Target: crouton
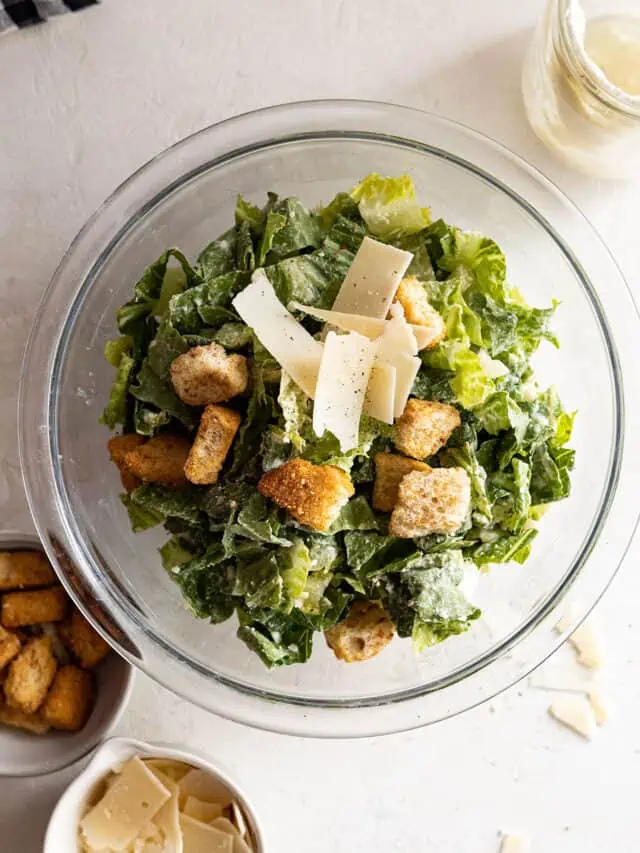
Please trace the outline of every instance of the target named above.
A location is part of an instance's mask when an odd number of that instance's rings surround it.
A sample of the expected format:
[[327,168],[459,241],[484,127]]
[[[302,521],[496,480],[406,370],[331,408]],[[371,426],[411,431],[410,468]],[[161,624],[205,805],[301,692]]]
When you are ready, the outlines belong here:
[[190,444],[185,438],[169,434],[160,434],[150,439],[143,444],[123,454],[123,462],[127,470],[136,477],[143,481],[163,484],[168,486],[179,487],[186,485],[184,466],[189,454]]
[[6,704],[0,701],[0,725],[4,724],[9,726],[27,731],[31,733],[40,735],[45,734],[50,730],[49,724],[42,719],[39,714],[28,714],[16,709],[10,707]]
[[383,512],[391,512],[397,501],[399,484],[404,475],[414,470],[427,471],[431,470],[429,466],[422,462],[401,455],[380,452],[375,455],[374,459],[376,472],[372,500],[373,508]]
[[397,502],[390,519],[389,530],[391,535],[403,538],[410,538],[435,534],[452,534],[458,531],[468,516],[471,499],[470,479],[463,468],[439,468],[427,472],[415,471],[404,476],[400,483]]
[[7,628],[13,628],[47,622],[55,622],[63,620],[67,614],[68,600],[66,594],[60,585],[46,589],[5,593],[2,598],[1,613],[1,622]]
[[407,322],[427,328],[430,333],[425,344],[422,348],[430,349],[438,345],[444,338],[446,334],[445,324],[441,316],[429,303],[424,287],[416,277],[407,277],[401,281],[394,299],[402,306]]
[[135,433],[126,433],[128,434],[119,435],[112,437],[107,444],[110,458],[119,469],[122,485],[126,492],[131,492],[141,484],[141,480],[133,474],[126,464],[125,458],[127,453],[134,450],[144,444],[148,440],[144,437]]
[[455,407],[448,404],[431,401],[425,401],[410,397],[402,415],[396,423],[394,434],[394,442],[397,448],[406,455],[419,459],[425,459],[437,452],[440,448],[444,446],[455,429],[460,426],[461,421],[459,412]]
[[92,674],[73,665],[61,666],[56,673],[48,693],[40,710],[43,720],[54,729],[73,732],[78,731],[85,725],[92,710],[94,699],[94,687]]
[[236,354],[228,355],[223,347],[215,342],[208,345],[193,347],[173,361],[170,368],[171,381],[178,396],[185,404],[196,406],[202,406],[226,401],[246,390],[248,383],[248,371],[246,357]]
[[208,405],[203,411],[195,440],[190,450],[184,469],[187,479],[196,484],[211,484],[215,483],[241,422],[240,414],[230,409],[215,405]]
[[351,607],[349,613],[345,619],[325,631],[325,639],[337,658],[348,663],[367,660],[375,656],[386,646],[391,642],[394,634],[394,626],[385,610],[379,605],[373,602],[360,600],[355,602]]
[[59,633],[64,643],[83,669],[90,669],[96,666],[110,652],[110,647],[106,642],[83,617],[75,607],[66,621],[59,626]]
[[51,641],[49,637],[42,635],[30,640],[10,665],[8,674],[3,686],[7,705],[29,714],[35,713],[43,703],[57,668],[57,663],[52,651]]
[[17,655],[20,650],[22,644],[20,638],[14,633],[7,630],[0,626],[0,671]]
[[10,551],[0,552],[0,591],[48,586],[56,582],[56,575],[45,555],[39,551],[28,551]]
[[326,531],[336,519],[342,507],[354,493],[354,487],[348,475],[339,468],[332,466],[318,466],[298,457],[264,474],[258,484],[258,491],[288,511],[290,515],[298,521],[320,531]]

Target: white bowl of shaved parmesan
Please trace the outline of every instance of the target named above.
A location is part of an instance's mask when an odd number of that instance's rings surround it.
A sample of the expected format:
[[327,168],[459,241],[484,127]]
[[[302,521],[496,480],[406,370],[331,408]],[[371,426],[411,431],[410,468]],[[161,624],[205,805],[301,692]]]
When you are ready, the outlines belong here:
[[245,795],[225,771],[204,758],[175,746],[152,744],[119,736],[104,742],[88,765],[63,794],[52,814],[44,842],[43,853],[73,853],[105,853],[115,851],[126,853],[265,853],[266,849],[262,828]]

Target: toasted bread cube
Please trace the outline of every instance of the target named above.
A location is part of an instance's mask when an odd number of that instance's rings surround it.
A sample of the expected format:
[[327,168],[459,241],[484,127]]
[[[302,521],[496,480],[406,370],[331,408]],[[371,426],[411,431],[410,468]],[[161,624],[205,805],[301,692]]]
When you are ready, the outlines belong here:
[[110,457],[119,470],[122,484],[126,492],[131,492],[141,484],[141,480],[133,474],[126,464],[126,454],[145,444],[147,440],[144,436],[139,435],[136,433],[126,433],[128,434],[118,435],[111,438],[107,445]]
[[435,534],[452,534],[457,532],[466,520],[470,509],[471,497],[470,479],[463,468],[447,468],[433,469],[427,472],[415,471],[404,476],[399,487],[397,503],[392,513],[389,526],[390,535],[404,538],[410,538]]
[[320,531],[326,531],[336,519],[342,507],[354,493],[354,487],[348,475],[337,467],[316,465],[298,457],[264,474],[258,484],[258,491],[288,511],[290,515],[298,521]]
[[59,633],[64,643],[83,669],[89,669],[93,668],[104,659],[111,649],[106,642],[83,617],[75,607],[66,621],[59,626]]
[[236,354],[228,355],[223,347],[215,342],[208,345],[193,347],[173,361],[170,368],[171,380],[177,395],[187,405],[202,406],[226,401],[246,391],[249,376],[246,357]]
[[240,414],[230,409],[215,405],[208,405],[203,411],[196,437],[189,453],[184,469],[187,479],[196,484],[212,484],[216,482],[227,455],[241,422]]
[[57,663],[53,652],[50,638],[44,635],[30,639],[10,665],[8,674],[4,684],[4,692],[7,705],[29,714],[35,713],[43,703],[57,668]]
[[396,505],[400,482],[405,475],[414,470],[427,471],[431,470],[429,466],[423,462],[400,455],[380,452],[375,455],[374,460],[376,472],[372,500],[373,508],[383,512],[391,512]]
[[22,644],[19,637],[14,633],[5,629],[0,626],[0,671],[19,653]]
[[180,487],[186,484],[184,466],[189,454],[190,444],[185,438],[169,434],[160,434],[150,439],[143,444],[124,453],[123,461],[128,471],[140,480],[147,482],[158,483],[174,487]]
[[354,603],[345,619],[325,631],[325,639],[337,658],[348,663],[368,660],[376,655],[393,640],[394,626],[386,611],[379,605],[373,602],[360,600]]
[[49,586],[56,582],[56,575],[44,553],[39,551],[5,551],[0,553],[0,591]]
[[0,725],[6,725],[40,735],[45,734],[50,730],[49,724],[43,720],[39,714],[28,714],[16,709],[10,707],[4,703],[0,701]]
[[2,598],[1,615],[1,622],[7,628],[13,628],[49,622],[55,622],[63,620],[66,616],[68,605],[68,599],[64,590],[61,586],[54,586],[46,589],[5,593]]
[[78,731],[85,725],[92,710],[94,699],[94,687],[92,674],[73,665],[67,665],[59,668],[54,678],[49,691],[41,708],[40,713],[45,722],[55,729],[73,732]]
[[425,348],[430,349],[438,345],[446,337],[446,330],[444,322],[441,316],[430,304],[424,287],[416,277],[407,277],[401,281],[394,299],[402,306],[407,322],[427,328],[431,333]]
[[461,421],[459,412],[454,406],[443,403],[410,398],[401,417],[396,423],[394,434],[394,442],[397,448],[406,455],[419,459],[425,459],[432,455],[445,445],[455,429],[460,426]]

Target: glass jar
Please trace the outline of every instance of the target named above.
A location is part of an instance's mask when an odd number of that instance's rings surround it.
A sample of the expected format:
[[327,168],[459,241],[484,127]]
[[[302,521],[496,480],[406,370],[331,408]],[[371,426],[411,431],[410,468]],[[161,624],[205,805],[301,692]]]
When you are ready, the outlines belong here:
[[547,0],[547,5],[525,60],[522,85],[526,113],[534,131],[544,144],[576,168],[593,175],[613,178],[640,177],[640,18],[636,1],[611,13],[611,0]]

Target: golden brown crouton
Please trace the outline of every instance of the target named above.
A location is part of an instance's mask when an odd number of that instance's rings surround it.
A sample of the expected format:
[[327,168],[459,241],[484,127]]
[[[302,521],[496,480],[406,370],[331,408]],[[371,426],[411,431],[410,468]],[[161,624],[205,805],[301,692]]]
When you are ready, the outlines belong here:
[[128,452],[132,451],[146,443],[147,439],[143,436],[133,433],[129,433],[122,435],[118,435],[111,438],[107,444],[110,457],[119,470],[122,484],[124,489],[128,492],[132,491],[141,484],[141,480],[133,474],[127,465],[125,459]]
[[394,626],[385,610],[375,602],[359,600],[351,606],[348,616],[339,623],[325,631],[326,640],[336,657],[348,663],[367,660],[375,656],[387,645],[391,642],[394,634]]
[[141,480],[176,487],[184,486],[186,482],[184,467],[190,448],[189,442],[185,438],[169,434],[160,434],[150,439],[142,445],[124,453],[123,461],[128,471]]
[[19,653],[21,646],[21,642],[19,637],[14,633],[6,630],[0,626],[0,671]]
[[226,401],[246,390],[248,383],[247,359],[243,356],[236,354],[228,355],[223,347],[215,342],[208,345],[193,347],[173,361],[170,368],[171,381],[178,396],[185,404],[196,406],[213,404]]
[[354,487],[348,475],[339,468],[332,466],[319,466],[297,457],[264,474],[258,484],[258,491],[288,511],[291,516],[300,522],[320,531],[326,531],[336,519],[342,507],[354,493]]
[[446,334],[445,324],[441,316],[429,303],[424,287],[416,277],[409,277],[402,280],[396,293],[395,300],[402,306],[407,322],[427,328],[430,334],[422,348],[430,349],[438,345],[444,338]]
[[404,476],[400,483],[397,503],[391,516],[389,531],[391,535],[404,538],[410,538],[435,534],[452,534],[458,531],[467,517],[470,508],[471,494],[470,480],[463,468],[440,468],[425,472],[415,471]]
[[418,459],[424,459],[432,455],[445,445],[452,433],[461,423],[460,414],[456,408],[448,404],[431,401],[425,401],[414,398],[410,398],[401,417],[396,423],[394,434],[394,442],[397,448],[408,456]]
[[55,729],[74,732],[79,730],[85,725],[93,707],[94,689],[92,674],[73,665],[59,667],[40,711],[41,715],[45,722]]
[[1,615],[1,623],[8,628],[13,628],[47,622],[57,622],[65,618],[68,606],[68,599],[61,585],[45,589],[5,593],[2,598]]
[[12,727],[28,731],[34,734],[46,734],[50,729],[49,724],[43,720],[39,714],[27,714],[19,710],[10,707],[4,703],[0,701],[0,725],[4,724]]
[[63,641],[83,669],[90,669],[96,666],[110,651],[110,647],[106,642],[83,617],[75,607],[66,621],[59,626],[59,632]]
[[215,483],[241,422],[240,414],[230,409],[215,405],[208,405],[203,411],[196,437],[189,453],[184,469],[187,479],[196,484],[211,484]]
[[50,638],[45,635],[41,635],[30,640],[10,665],[8,674],[3,686],[7,704],[28,714],[32,714],[36,712],[44,700],[57,668],[57,663],[52,651]]
[[380,452],[376,454],[374,458],[376,473],[373,491],[372,502],[374,509],[385,512],[391,512],[397,501],[399,484],[404,475],[414,470],[427,471],[431,470],[429,466],[422,462],[401,455]]
[[18,551],[0,552],[0,591],[48,586],[56,582],[56,575],[45,555],[39,551],[26,551]]

